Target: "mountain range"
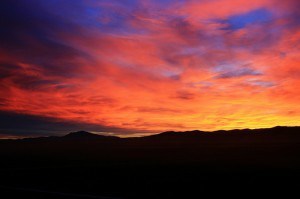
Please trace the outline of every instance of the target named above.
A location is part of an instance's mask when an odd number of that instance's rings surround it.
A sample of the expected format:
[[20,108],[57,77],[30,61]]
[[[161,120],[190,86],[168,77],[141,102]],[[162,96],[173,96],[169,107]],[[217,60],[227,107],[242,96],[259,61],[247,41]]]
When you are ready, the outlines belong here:
[[[27,197],[31,198],[123,198],[127,199],[136,198],[200,198],[206,195],[222,194],[232,195],[242,192],[243,194],[256,196],[262,193],[270,195],[281,191],[287,194],[299,189],[300,167],[300,127],[275,127],[264,129],[252,129],[206,132],[197,130],[193,131],[177,132],[171,131],[142,137],[126,138],[99,135],[84,131],[72,132],[66,135],[12,140],[0,140],[0,169],[1,173],[0,192],[9,194],[11,198]],[[53,196],[58,193],[64,193],[57,197]],[[82,195],[91,197],[77,197]],[[100,195],[106,197],[95,197]]]
[[228,130],[206,131],[195,130],[189,131],[178,131],[180,132],[172,131],[168,131],[156,134],[146,136],[138,137],[131,137],[121,138],[117,136],[113,136],[101,135],[85,131],[80,131],[72,132],[62,136],[57,136],[39,137],[31,138],[15,139],[18,140],[42,140],[49,139],[55,140],[53,139],[70,140],[78,140],[82,139],[87,140],[105,140],[109,141],[116,140],[156,140],[163,139],[161,140],[172,139],[192,139],[203,138],[201,139],[210,138],[216,139],[219,138],[225,138],[232,139],[235,137],[249,137],[247,138],[256,137],[274,137],[278,136],[287,137],[291,137],[295,136],[296,137],[300,136],[300,127],[293,127],[277,126],[272,128],[252,129],[240,129]]

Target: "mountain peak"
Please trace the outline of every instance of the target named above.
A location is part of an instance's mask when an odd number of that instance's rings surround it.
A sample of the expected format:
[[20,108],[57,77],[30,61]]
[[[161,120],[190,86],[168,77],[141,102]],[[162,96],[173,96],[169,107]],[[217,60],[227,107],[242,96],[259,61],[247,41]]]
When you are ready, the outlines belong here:
[[114,136],[110,136],[100,135],[92,133],[85,131],[79,131],[75,132],[72,132],[62,137],[65,137],[63,138],[76,139],[80,139],[78,140],[82,139],[84,140],[86,139],[91,140],[89,139],[96,140],[104,140],[119,139],[119,137]]
[[88,137],[96,137],[99,135],[95,134],[85,131],[78,131],[76,132],[72,132],[64,136],[65,137],[75,138]]

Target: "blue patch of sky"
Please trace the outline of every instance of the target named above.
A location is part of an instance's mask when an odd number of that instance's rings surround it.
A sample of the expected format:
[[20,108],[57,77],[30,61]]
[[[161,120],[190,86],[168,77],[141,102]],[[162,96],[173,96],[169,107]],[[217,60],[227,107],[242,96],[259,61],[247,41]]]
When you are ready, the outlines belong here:
[[66,1],[52,0],[47,1],[41,1],[42,6],[49,12],[61,18],[61,20],[78,25],[79,26],[87,28],[97,28],[100,32],[112,34],[117,34],[121,35],[129,33],[141,33],[133,27],[129,25],[128,20],[131,16],[132,12],[136,9],[139,3],[137,0],[120,0],[112,1],[108,0],[96,1],[86,1],[74,0],[70,3]]
[[[128,21],[132,15],[131,16],[132,11],[136,8],[136,1],[131,0],[127,0],[126,2],[120,2],[122,1],[115,2],[115,8],[111,9],[106,7],[90,7],[86,8],[86,15],[92,20],[88,23],[93,26],[99,29],[99,31],[106,33],[123,35],[134,33],[141,33],[137,30],[131,26],[129,25]],[[126,4],[127,1],[128,4]]]
[[226,21],[229,25],[229,29],[234,30],[242,29],[248,25],[253,24],[257,24],[269,22],[271,19],[272,21],[272,14],[266,9],[261,8],[261,9],[254,10],[249,12],[245,14],[236,15],[229,17]]

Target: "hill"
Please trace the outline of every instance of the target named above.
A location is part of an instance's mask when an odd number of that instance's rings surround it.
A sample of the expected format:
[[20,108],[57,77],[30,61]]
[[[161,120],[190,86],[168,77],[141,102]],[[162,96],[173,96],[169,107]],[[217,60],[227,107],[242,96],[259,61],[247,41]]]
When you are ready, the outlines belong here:
[[[287,194],[300,189],[298,180],[300,176],[300,127],[275,127],[269,129],[239,130],[207,132],[199,131],[175,132],[165,132],[160,134],[135,138],[122,138],[98,135],[83,131],[75,132],[59,137],[30,138],[17,140],[0,140],[1,176],[0,193],[9,193],[11,197],[27,196],[35,199],[35,194],[42,194],[41,198],[89,198],[80,196],[103,196],[117,198],[172,198],[176,197],[189,198],[193,195],[197,198],[205,194],[215,195],[219,194],[231,196],[240,192],[256,195],[263,193],[270,195],[282,192]],[[54,197],[55,193],[72,193],[63,195],[58,197]]]

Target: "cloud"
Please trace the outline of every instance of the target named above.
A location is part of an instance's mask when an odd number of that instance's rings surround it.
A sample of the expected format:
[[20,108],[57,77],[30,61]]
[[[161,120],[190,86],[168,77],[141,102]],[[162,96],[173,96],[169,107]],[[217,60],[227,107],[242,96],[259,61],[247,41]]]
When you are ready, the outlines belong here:
[[250,80],[246,82],[249,83],[251,85],[263,87],[272,87],[277,85],[271,82],[265,81]]
[[[274,0],[236,1],[230,0],[196,1],[192,0],[164,1],[151,0],[143,1],[85,1],[75,0],[71,3],[66,1],[19,0],[9,1],[3,0],[0,4],[1,21],[0,42],[0,111],[19,114],[42,119],[41,126],[55,130],[62,126],[64,130],[82,127],[95,126],[101,130],[122,134],[128,134],[128,129],[134,133],[141,131],[188,130],[196,128],[205,130],[226,129],[241,127],[263,127],[276,125],[299,124],[299,114],[282,114],[299,107],[299,53],[300,43],[299,2],[295,0],[282,1]],[[56,121],[48,126],[42,118],[52,118]],[[21,122],[15,133],[23,128],[32,129]],[[219,122],[221,118],[228,118],[227,122]],[[71,125],[64,125],[65,121]],[[9,132],[13,134],[12,128]]]
[[216,78],[225,78],[223,79],[229,78],[233,78],[247,76],[259,76],[264,74],[261,72],[248,67],[241,67],[239,68],[238,68],[234,70],[232,70],[220,73]]

